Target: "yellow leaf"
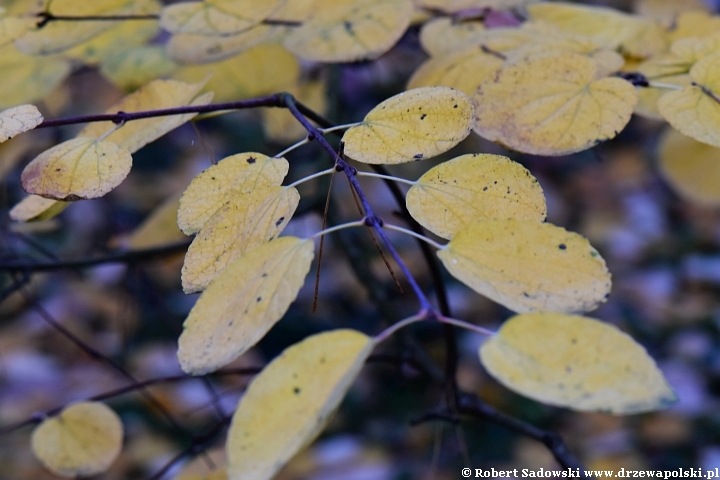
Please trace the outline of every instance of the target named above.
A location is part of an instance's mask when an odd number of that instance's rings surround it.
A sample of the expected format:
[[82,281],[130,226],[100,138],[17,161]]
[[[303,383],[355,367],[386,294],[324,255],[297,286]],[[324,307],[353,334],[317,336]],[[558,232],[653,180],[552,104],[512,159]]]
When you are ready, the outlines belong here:
[[204,223],[200,232],[189,247],[182,270],[182,283],[185,294],[201,291],[234,260],[240,257],[246,252],[278,236],[284,229],[297,208],[300,197],[295,187],[268,186],[259,187],[242,193],[237,192]]
[[133,249],[145,249],[169,244],[180,241],[186,238],[177,225],[177,212],[179,205],[179,195],[175,195],[164,202],[158,207],[132,232],[127,241],[127,246]]
[[128,174],[132,165],[132,158],[129,152],[108,141],[100,141],[87,137],[79,137],[60,144],[42,153],[27,165],[21,174],[23,188],[29,193],[57,200],[70,201],[102,197],[122,182]]
[[607,298],[611,287],[610,275],[602,258],[584,237],[556,226],[531,220],[504,220],[483,220],[477,221],[460,230],[444,248],[438,251],[438,256],[451,274],[477,292],[503,305],[509,309],[520,313],[538,310],[572,313],[591,311]]
[[617,78],[603,78],[596,80],[597,67],[594,61],[584,56],[567,52],[521,61],[503,68],[494,79],[481,83],[474,98],[477,120],[474,130],[484,138],[502,143],[512,149],[538,155],[563,155],[587,149],[602,141],[612,138],[620,132],[630,120],[637,98],[634,87],[627,81]]
[[100,70],[103,75],[124,91],[129,92],[135,90],[153,80],[170,73],[176,69],[178,65],[167,57],[164,47],[151,45],[132,48],[120,51],[105,57],[101,62]]
[[122,448],[123,426],[117,414],[103,403],[97,402],[78,402],[68,406],[57,416],[46,419],[33,431],[31,442],[32,451],[45,467],[55,474],[66,477],[89,476],[106,471],[118,456]]
[[[272,141],[280,143],[287,143],[294,142],[307,135],[307,131],[292,115],[287,109],[271,108],[266,108],[261,110],[261,114],[263,118],[263,126],[266,136]],[[311,109],[319,114],[324,115],[327,109],[326,86],[324,81],[309,81],[307,82],[301,82],[285,89],[290,93],[298,100]]]
[[318,0],[288,0],[277,10],[271,14],[270,19],[276,21],[293,22],[302,23],[312,16],[316,10],[316,4]]
[[209,286],[200,297],[185,321],[184,328],[179,340],[178,357],[183,371],[195,375],[201,375],[218,369],[242,354],[260,340],[265,334],[285,313],[296,297],[309,270],[314,254],[313,240],[304,240],[294,237],[280,237],[249,251],[229,265]]
[[467,154],[443,163],[431,169],[418,179],[408,192],[406,198],[407,207],[413,218],[430,231],[441,237],[450,239],[461,229],[474,221],[482,219],[530,219],[543,222],[546,215],[546,205],[542,190],[536,179],[521,165],[503,156],[488,154]]
[[680,133],[673,129],[668,129],[661,139],[659,150],[659,166],[661,174],[672,187],[682,196],[694,202],[714,206],[720,205],[720,149],[697,141]]
[[676,401],[675,395],[652,359],[641,345],[612,325],[587,317],[542,312],[517,315],[506,321],[498,333],[483,344],[479,352],[482,363],[495,378],[509,388],[541,402],[581,410],[598,411],[616,414],[633,414],[665,408]]
[[692,11],[698,11],[702,12],[707,11],[708,8],[702,0],[684,0],[680,1],[674,0],[639,0],[634,3],[634,8],[637,13],[655,20],[667,26],[674,24],[681,13]]
[[412,0],[318,0],[315,5],[315,13],[299,27],[293,28],[285,39],[284,46],[303,59],[325,62],[347,62],[377,58],[391,48],[403,34],[409,25],[413,11]]
[[[88,64],[98,64],[104,59],[117,54],[131,48],[139,47],[148,43],[159,32],[158,21],[148,20],[141,21],[126,21],[115,23],[105,28],[103,32],[89,40],[75,46],[63,52],[63,56],[79,60]],[[153,10],[160,11],[160,4],[154,0],[152,0]]]
[[284,464],[318,435],[342,400],[374,346],[373,340],[362,333],[352,330],[335,330],[314,335],[288,348],[268,365],[249,385],[234,415],[228,435],[227,449],[229,462],[228,472],[230,480],[252,479],[257,480],[270,480],[282,468]]
[[64,59],[52,57],[48,58],[34,57],[19,53],[12,44],[0,48],[0,72],[2,72],[2,80],[0,84],[0,109],[27,103],[33,103],[42,99],[61,82],[65,79],[70,72],[69,63]]
[[670,40],[673,41],[683,38],[693,38],[691,37],[701,38],[720,31],[720,17],[716,15],[710,15],[705,12],[692,11],[680,14],[675,23],[675,28],[669,34]]
[[19,134],[33,129],[41,123],[44,119],[42,115],[34,105],[27,104],[0,111],[0,144]]
[[182,196],[178,213],[178,225],[183,232],[189,235],[200,231],[206,221],[225,204],[237,195],[245,194],[266,186],[280,185],[287,174],[289,166],[288,162],[283,158],[274,158],[258,153],[250,152],[233,155],[222,160],[217,164],[210,167],[195,177]]
[[231,58],[217,63],[200,65],[185,65],[173,74],[173,77],[186,82],[195,82],[203,80],[209,73],[213,74],[205,88],[215,93],[214,100],[220,102],[239,100],[283,91],[296,82],[300,75],[300,66],[296,58],[283,47],[276,44],[261,44]]
[[192,473],[183,473],[174,479],[177,480],[228,480],[227,472],[225,468],[216,469],[206,474]]
[[275,26],[262,24],[240,33],[221,37],[192,34],[177,34],[172,36],[165,46],[169,57],[183,63],[210,63],[230,58],[262,43],[266,43],[286,31],[286,27]]
[[6,17],[0,17],[0,47],[4,46],[8,44],[21,36],[36,24],[34,19],[22,18],[8,16]]
[[524,6],[539,0],[419,0],[418,3],[420,7],[428,9],[436,10],[448,13],[453,13],[465,10],[480,10],[484,9],[497,10],[505,10]]
[[446,87],[423,87],[396,95],[380,103],[367,114],[361,125],[350,128],[344,135],[345,154],[357,161],[372,164],[397,164],[426,159],[440,154],[455,146],[469,134],[474,118],[474,110],[470,99],[462,92]]
[[[79,22],[65,21],[51,21],[39,29],[28,32],[17,40],[15,44],[19,50],[27,54],[40,55],[47,55],[61,52],[90,39],[101,33],[109,28],[119,24],[119,22],[103,21],[83,21]],[[58,16],[106,16],[129,15],[145,15],[158,13],[158,3],[153,0],[96,0],[85,2],[79,2],[75,0],[53,0],[47,4],[49,13]]]
[[[105,112],[112,114],[121,111],[129,113],[138,111],[164,109],[190,105],[200,105],[209,103],[213,97],[211,93],[195,97],[204,86],[204,82],[193,84],[172,80],[154,80],[137,91],[127,96]],[[195,113],[143,119],[128,122],[105,138],[132,153],[194,117]],[[78,136],[99,138],[117,125],[109,121],[92,123],[82,129]]]
[[12,208],[9,213],[12,220],[23,222],[31,222],[48,220],[53,218],[63,211],[69,204],[68,202],[58,201],[34,195],[31,195],[26,197]]
[[481,21],[455,22],[449,17],[439,17],[424,24],[420,32],[420,41],[423,48],[427,53],[433,57],[439,56],[451,53],[460,48],[467,47],[479,46],[486,37],[479,32],[486,32],[484,25]]
[[259,24],[285,4],[287,0],[268,0],[264,1],[250,0],[207,0],[200,2],[176,3],[163,8],[160,19],[160,26],[171,33],[183,33],[216,36],[236,34],[247,30]]
[[691,85],[685,86],[681,90],[671,91],[662,96],[658,102],[658,108],[662,116],[675,128],[681,132],[699,141],[720,148],[720,51],[711,55],[706,56],[697,62],[690,71],[690,76],[693,81]]
[[471,46],[458,51],[440,56],[430,58],[419,67],[410,78],[407,89],[411,89],[428,86],[444,86],[453,88],[471,96],[480,83],[492,77],[503,65],[504,61],[496,56],[485,52],[482,47]]

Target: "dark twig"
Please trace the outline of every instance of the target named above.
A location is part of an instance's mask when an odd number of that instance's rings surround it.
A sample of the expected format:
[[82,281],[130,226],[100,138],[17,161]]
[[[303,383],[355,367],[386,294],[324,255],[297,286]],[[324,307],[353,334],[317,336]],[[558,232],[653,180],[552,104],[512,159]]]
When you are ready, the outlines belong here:
[[491,422],[529,437],[541,442],[550,450],[557,461],[564,468],[579,469],[584,472],[584,468],[574,455],[567,447],[559,434],[538,428],[530,424],[500,412],[483,402],[477,396],[459,391],[457,407],[459,413]]

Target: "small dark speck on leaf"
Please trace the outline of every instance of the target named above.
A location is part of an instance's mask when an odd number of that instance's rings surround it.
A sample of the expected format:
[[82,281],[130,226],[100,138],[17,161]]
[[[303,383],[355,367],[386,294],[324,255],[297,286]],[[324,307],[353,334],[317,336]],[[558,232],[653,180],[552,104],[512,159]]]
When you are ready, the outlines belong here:
[[284,221],[285,217],[284,216],[282,217],[276,221],[276,226],[278,226]]
[[567,248],[565,244],[559,244],[558,247],[561,250],[566,250]]
[[578,339],[575,338],[571,339],[571,344],[577,344],[577,340]]
[[293,389],[293,393],[296,395],[299,395],[301,391],[302,390],[298,387],[296,387]]
[[458,107],[457,103],[456,106],[455,104],[453,108],[458,108]]
[[417,160],[419,160],[423,158],[423,154],[421,153],[417,153],[419,154],[415,154],[413,158]]
[[425,120],[423,119],[426,118],[427,115],[426,114],[422,114],[420,118],[421,120]]
[[256,162],[256,158],[252,157],[250,157],[247,159],[247,163],[250,164],[254,164]]
[[262,297],[258,297],[255,299],[257,300],[255,301],[259,303],[262,299]]
[[483,189],[483,191],[487,191],[488,189],[488,188],[486,185]]

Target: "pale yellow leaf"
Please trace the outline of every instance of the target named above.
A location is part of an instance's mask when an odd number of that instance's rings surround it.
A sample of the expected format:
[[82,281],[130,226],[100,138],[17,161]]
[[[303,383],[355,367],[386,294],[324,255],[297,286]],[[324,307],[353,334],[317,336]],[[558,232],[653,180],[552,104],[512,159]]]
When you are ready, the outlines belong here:
[[236,190],[230,200],[216,211],[203,225],[201,230],[189,247],[182,270],[182,283],[185,294],[201,291],[234,260],[240,257],[246,252],[278,236],[284,229],[297,208],[300,197],[295,188],[268,185],[240,193]]
[[473,94],[481,82],[493,77],[498,70],[503,66],[504,61],[496,56],[485,52],[481,46],[471,46],[458,51],[440,56],[430,58],[419,67],[410,78],[407,89],[411,89],[428,86],[444,86],[453,88],[469,95]]
[[445,87],[423,87],[401,93],[384,101],[371,110],[360,125],[351,128],[344,133],[345,154],[357,161],[372,164],[399,164],[434,157],[455,146],[469,134],[474,118],[474,110],[470,99],[460,91]]
[[670,40],[673,41],[683,38],[690,38],[694,37],[701,38],[716,33],[720,30],[720,16],[715,15],[711,15],[705,12],[694,11],[680,14],[675,23],[675,28],[669,34]]
[[536,179],[521,165],[504,156],[488,154],[469,154],[452,159],[433,168],[420,177],[407,193],[406,200],[408,210],[415,220],[432,232],[441,237],[450,239],[461,229],[474,221],[482,219],[529,219],[544,221],[546,214],[546,205],[542,190]]
[[226,468],[219,468],[205,474],[195,473],[182,473],[174,479],[177,480],[228,480]]
[[496,10],[505,10],[524,6],[540,0],[418,0],[419,7],[450,13],[460,12],[464,10],[477,10],[481,11],[485,9]]
[[698,203],[714,206],[720,205],[720,148],[715,147],[699,142],[672,129],[668,129],[661,139],[659,150],[659,164],[660,172],[665,179],[681,196]]
[[27,104],[0,111],[0,144],[19,134],[33,129],[41,123],[44,119],[42,115],[34,105]]
[[217,62],[234,56],[263,43],[268,43],[272,39],[286,31],[286,27],[261,24],[241,33],[227,36],[207,36],[195,34],[177,34],[172,36],[166,45],[168,56],[173,59],[185,63],[204,63]]
[[664,25],[669,26],[675,23],[679,15],[686,12],[694,11],[707,12],[708,6],[701,0],[636,0],[634,3],[634,9],[637,13],[657,21]]
[[310,443],[318,435],[340,403],[371,352],[375,342],[364,334],[353,330],[334,330],[314,335],[288,348],[268,365],[249,385],[234,415],[228,435],[227,449],[229,462],[228,472],[230,480],[269,480],[301,449]]
[[[140,89],[124,98],[105,112],[112,114],[122,111],[127,113],[139,111],[163,109],[192,105],[200,105],[209,103],[213,97],[211,93],[195,97],[204,86],[204,82],[193,84],[172,80],[154,80]],[[130,121],[105,138],[132,153],[193,118],[196,114],[188,114],[159,117]],[[91,123],[81,130],[78,136],[98,138],[105,134],[116,126],[112,121]]]
[[207,0],[199,2],[189,2],[172,4],[163,8],[160,19],[160,26],[171,33],[184,33],[211,36],[218,36],[236,34],[240,33],[258,25],[285,4],[287,0],[269,0],[265,1],[249,0]]
[[596,80],[597,64],[589,58],[574,53],[564,52],[517,62],[502,69],[495,78],[481,83],[474,98],[477,120],[474,130],[484,138],[501,143],[515,150],[538,155],[562,155],[584,150],[617,135],[629,121],[637,100],[637,95],[633,86],[628,82],[619,78],[602,78]]
[[209,286],[200,297],[185,321],[184,328],[179,340],[178,356],[182,369],[189,374],[198,375],[217,370],[242,354],[260,340],[275,323],[280,320],[296,297],[309,270],[314,254],[313,240],[304,240],[294,237],[280,237],[249,251],[229,265]]
[[22,222],[31,222],[48,220],[53,218],[62,212],[69,204],[68,202],[58,201],[34,195],[31,195],[26,197],[12,208],[9,213],[11,219]]
[[678,90],[670,91],[662,96],[658,102],[658,108],[662,116],[675,128],[684,134],[709,145],[720,147],[720,52],[705,56],[695,64],[689,72],[693,83]]
[[0,47],[4,46],[18,38],[27,32],[29,29],[34,27],[36,21],[32,19],[7,16],[4,17],[0,16]]
[[126,93],[135,90],[149,82],[158,78],[170,74],[179,66],[167,57],[163,46],[150,45],[131,48],[108,55],[101,61],[100,68],[101,73]]
[[208,219],[220,208],[237,195],[246,194],[266,186],[280,185],[287,174],[289,166],[288,162],[283,158],[274,158],[258,153],[250,152],[233,155],[222,160],[196,176],[185,191],[180,201],[177,218],[180,229],[187,234],[197,233]]
[[[15,44],[19,50],[27,54],[40,55],[47,55],[62,52],[92,38],[106,30],[121,23],[109,21],[51,21],[39,29],[28,32],[17,40]],[[82,2],[75,0],[53,0],[48,3],[49,13],[58,16],[97,16],[140,15],[159,14],[158,3],[154,0],[97,0]]]
[[[271,141],[282,143],[288,143],[297,141],[307,135],[307,131],[287,109],[273,108],[266,108],[261,110],[261,114],[263,118],[263,128],[266,135]],[[326,85],[324,81],[313,81],[301,82],[286,89],[284,89],[290,93],[299,101],[314,111],[322,115],[326,113],[327,108]]]
[[486,37],[478,32],[486,32],[484,25],[481,21],[455,22],[449,17],[438,17],[424,24],[420,32],[420,41],[423,48],[430,56],[435,57],[451,53],[459,48],[468,47],[479,46]]
[[299,27],[293,28],[285,39],[284,44],[289,50],[304,59],[325,62],[347,62],[377,58],[391,48],[403,34],[409,25],[413,11],[412,0],[318,0],[315,5],[315,13]]
[[[144,45],[158,34],[159,29],[157,20],[143,20],[141,21],[125,21],[111,24],[114,26],[108,26],[98,35],[63,52],[64,57],[76,59],[88,64],[98,64],[104,59],[129,49]],[[160,11],[160,4],[153,0],[153,9]]]
[[0,81],[0,109],[27,103],[34,103],[42,99],[70,74],[70,65],[66,60],[55,57],[35,57],[22,54],[16,50],[14,46],[10,44],[0,48],[0,72],[2,72],[2,81]]
[[132,167],[132,158],[129,152],[108,141],[100,141],[87,137],[79,137],[60,144],[42,153],[28,164],[23,171],[21,176],[23,187],[26,192],[57,200],[71,201],[101,197],[113,189],[125,179]]
[[270,19],[277,21],[302,23],[312,16],[316,10],[316,4],[318,0],[288,0],[277,10],[271,14]]
[[78,402],[65,407],[58,416],[45,419],[33,432],[31,440],[32,451],[45,467],[57,475],[65,477],[90,476],[105,472],[120,454],[123,437],[123,426],[117,414],[103,403],[97,402]]
[[175,195],[164,202],[153,211],[130,235],[126,242],[127,246],[132,249],[145,249],[169,244],[182,241],[187,237],[180,231],[177,225],[177,212],[179,205],[180,195]]
[[653,360],[641,345],[612,325],[591,318],[547,312],[517,315],[506,321],[498,333],[482,344],[479,352],[482,363],[495,378],[512,390],[544,403],[580,410],[597,411],[616,414],[633,414],[667,408],[677,398]]
[[188,82],[197,82],[206,78],[209,73],[213,74],[205,88],[215,93],[214,100],[218,102],[232,101],[255,97],[283,91],[295,83],[300,75],[300,66],[296,58],[283,47],[276,44],[261,44],[226,60],[217,63],[198,65],[184,65],[171,76],[180,80]]
[[516,312],[539,311],[554,311],[566,313],[586,312],[594,309],[605,300],[610,291],[610,275],[602,258],[584,237],[551,224],[530,220],[479,220],[460,230],[444,248],[438,251],[438,256],[451,274],[477,292]]

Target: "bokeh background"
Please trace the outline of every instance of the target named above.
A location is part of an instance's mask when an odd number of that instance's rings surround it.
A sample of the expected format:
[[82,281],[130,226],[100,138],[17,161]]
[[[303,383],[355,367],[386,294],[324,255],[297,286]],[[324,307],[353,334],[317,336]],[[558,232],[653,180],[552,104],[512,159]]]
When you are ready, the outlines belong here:
[[[609,301],[591,315],[618,326],[647,348],[677,393],[680,402],[665,411],[627,417],[573,412],[546,406],[510,392],[484,373],[476,355],[482,337],[458,330],[459,354],[458,383],[501,411],[562,435],[569,447],[589,469],[663,469],[720,466],[720,208],[695,202],[672,187],[660,172],[658,150],[669,128],[664,122],[635,117],[616,139],[567,157],[543,158],[511,153],[474,135],[439,159],[391,168],[393,173],[413,180],[439,161],[465,153],[501,153],[521,162],[538,178],[548,200],[548,221],[585,235],[606,259],[614,281]],[[179,282],[184,249],[178,246],[172,253],[122,262],[20,275],[0,272],[0,428],[42,412],[124,386],[128,381],[102,361],[90,357],[47,323],[48,316],[140,380],[179,375],[175,346],[183,321],[198,295],[184,295]],[[277,129],[298,140],[303,134],[289,127],[290,113],[252,111],[207,118],[183,126],[134,154],[134,169],[121,186],[102,199],[78,202],[51,221],[22,224],[9,221],[8,210],[24,196],[19,180],[22,167],[38,153],[75,134],[80,126],[34,131],[0,146],[0,262],[50,262],[98,257],[131,249],[186,241],[168,214],[161,229],[138,233],[138,228],[163,205],[168,211],[195,174],[227,155],[251,150],[273,155],[293,142],[278,140]],[[433,421],[412,427],[411,422],[444,402],[444,390],[407,363],[372,362],[366,366],[341,408],[319,439],[291,462],[278,478],[285,480],[460,479],[460,468],[557,468],[552,456],[544,445],[487,422],[466,418],[458,425]],[[260,367],[289,345],[314,332],[347,326],[372,334],[418,308],[412,294],[400,295],[365,229],[357,229],[329,237],[324,246],[317,311],[312,313],[314,287],[311,275],[286,316],[258,346],[228,367]],[[136,391],[109,399],[126,427],[125,447],[119,460],[99,480],[147,478],[233,410],[250,376],[230,375],[157,384],[150,390],[180,424],[176,429]],[[417,28],[412,28],[390,52],[373,62],[343,65],[303,64],[303,78],[318,90],[299,94],[337,124],[359,121],[375,104],[403,90],[410,75],[427,56],[420,47]],[[47,118],[102,112],[124,95],[123,90],[95,67],[78,68],[39,105]],[[0,434],[0,479],[51,479],[28,448],[31,426]],[[496,329],[511,313],[445,276],[454,317]],[[303,185],[300,212],[285,232],[307,236],[320,229],[328,184],[325,178]],[[289,154],[291,181],[331,165],[329,157],[311,143]],[[420,324],[406,334],[441,366],[446,349],[439,326]],[[423,287],[431,291],[431,279],[415,240],[394,233],[391,237]],[[358,217],[344,177],[335,178],[328,222],[337,223]],[[383,182],[366,178],[362,182],[380,215],[401,224],[398,207]],[[222,463],[223,434],[206,444],[215,462]],[[400,340],[388,344],[385,353],[397,355],[407,346]],[[597,2],[630,11],[635,5],[620,0]],[[174,478],[194,457],[176,464],[166,478]],[[190,468],[206,471],[208,462],[197,461]],[[28,280],[21,291],[14,291],[14,282]],[[720,177],[713,180],[720,192]]]

